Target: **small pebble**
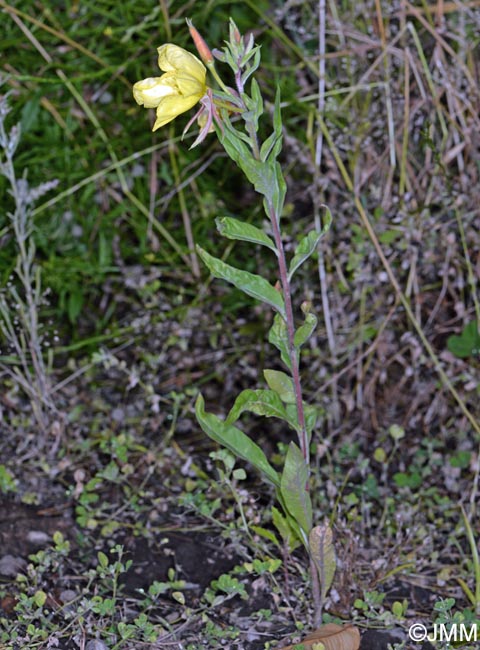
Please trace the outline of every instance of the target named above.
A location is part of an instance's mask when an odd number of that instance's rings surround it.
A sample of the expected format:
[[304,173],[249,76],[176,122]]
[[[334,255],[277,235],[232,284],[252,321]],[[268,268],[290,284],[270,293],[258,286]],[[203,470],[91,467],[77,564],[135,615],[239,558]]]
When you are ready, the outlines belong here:
[[37,546],[41,546],[45,545],[49,543],[51,538],[48,534],[43,531],[37,531],[33,530],[28,532],[27,537],[27,541]]
[[14,578],[27,567],[27,562],[22,558],[18,556],[13,556],[8,554],[0,557],[0,575],[8,577]]
[[85,646],[85,650],[108,650],[108,647],[100,640],[89,640]]

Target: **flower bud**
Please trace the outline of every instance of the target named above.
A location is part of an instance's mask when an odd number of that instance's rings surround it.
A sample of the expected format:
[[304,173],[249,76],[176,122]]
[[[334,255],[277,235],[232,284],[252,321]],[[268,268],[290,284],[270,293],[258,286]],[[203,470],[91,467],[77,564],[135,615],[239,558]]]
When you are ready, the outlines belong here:
[[201,58],[206,65],[212,64],[214,60],[213,54],[205,41],[198,31],[193,25],[192,21],[190,19],[186,19],[187,24],[191,35],[197,50]]

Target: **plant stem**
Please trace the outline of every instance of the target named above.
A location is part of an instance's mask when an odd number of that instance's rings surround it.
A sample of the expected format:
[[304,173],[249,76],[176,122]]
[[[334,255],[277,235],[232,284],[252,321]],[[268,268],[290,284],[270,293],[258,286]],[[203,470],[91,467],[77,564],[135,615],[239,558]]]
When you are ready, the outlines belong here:
[[277,255],[280,278],[285,306],[286,324],[287,328],[288,346],[297,412],[297,417],[300,431],[299,436],[300,449],[301,449],[307,468],[309,468],[310,458],[308,437],[306,429],[302,392],[299,368],[299,360],[296,348],[294,342],[295,328],[291,295],[291,291],[287,268],[284,248],[279,226],[279,215],[275,214],[275,209],[272,203],[267,200],[268,211],[272,227],[272,231],[278,255]]
[[[307,468],[309,469],[310,459],[309,443],[306,427],[299,367],[299,360],[296,348],[294,343],[295,327],[291,295],[291,291],[284,248],[279,225],[281,216],[276,214],[275,207],[269,198],[265,196],[265,201],[268,208],[268,214],[271,224],[277,253],[278,265],[283,297],[285,305],[288,346],[297,412],[297,419],[300,430],[298,434],[300,448]],[[260,160],[260,150],[254,125],[251,120],[245,118],[245,124],[250,137],[253,156],[256,160]]]

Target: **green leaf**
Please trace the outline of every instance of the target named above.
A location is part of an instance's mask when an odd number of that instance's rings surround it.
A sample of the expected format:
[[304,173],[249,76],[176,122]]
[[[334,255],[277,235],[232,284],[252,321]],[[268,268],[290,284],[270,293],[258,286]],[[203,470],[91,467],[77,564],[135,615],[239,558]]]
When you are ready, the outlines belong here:
[[263,373],[266,381],[270,389],[277,393],[282,401],[287,404],[295,404],[296,402],[293,382],[292,378],[285,373],[284,372],[270,369],[266,369]]
[[309,470],[302,453],[298,446],[293,441],[289,445],[284,467],[281,477],[281,485],[280,489],[287,511],[296,521],[307,537],[312,527],[312,506],[308,488]]
[[108,558],[106,554],[100,551],[101,552],[98,552],[97,556],[100,567],[105,568],[107,567],[109,563]]
[[37,590],[34,595],[33,597],[33,601],[38,608],[43,607],[47,599],[47,594],[42,590]]
[[[305,421],[305,426],[308,434],[311,434],[315,425],[317,421],[319,412],[317,407],[310,405],[303,401],[303,405]],[[287,412],[289,415],[291,420],[297,421],[297,409],[296,404],[287,404],[286,407]]]
[[282,211],[286,192],[286,185],[280,164],[272,157],[264,161],[255,159],[249,146],[242,141],[242,134],[233,127],[229,120],[225,118],[223,133],[218,132],[219,138],[228,155],[232,158],[244,173],[257,192],[265,197],[264,207],[267,214],[271,219],[268,206],[273,206],[277,219],[279,219]]
[[303,402],[304,409],[305,423],[306,429],[308,433],[312,432],[315,426],[318,419],[319,411],[317,407],[307,404]]
[[233,424],[240,416],[245,411],[249,411],[258,415],[262,415],[268,417],[277,417],[287,422],[294,430],[298,430],[298,425],[296,421],[296,417],[291,418],[278,394],[271,390],[252,390],[248,389],[241,392],[237,398],[226,420],[226,424]]
[[280,547],[280,543],[275,535],[272,531],[260,526],[250,525],[249,527],[253,532],[262,537],[273,543],[278,547]]
[[204,432],[215,441],[228,449],[236,456],[252,464],[263,476],[277,487],[280,488],[280,478],[278,474],[275,470],[269,463],[264,453],[259,446],[250,439],[247,435],[237,428],[221,420],[215,415],[206,413],[204,409],[204,400],[200,393],[195,406],[197,419]]
[[280,89],[277,87],[275,102],[274,119],[274,130],[270,136],[265,140],[261,147],[260,154],[260,158],[263,162],[269,159],[276,160],[282,148],[282,142],[283,138],[280,102]]
[[252,78],[251,85],[251,95],[254,105],[255,126],[256,126],[258,130],[258,120],[264,112],[263,104],[263,100],[260,89],[258,83],[255,78]]
[[309,547],[311,556],[317,568],[321,587],[321,602],[324,602],[326,595],[332,584],[336,568],[336,561],[331,528],[328,522],[312,529],[309,535]]
[[277,136],[275,132],[272,132],[270,135],[263,143],[260,150],[260,158],[262,162],[265,162],[268,158],[274,147],[277,141]]
[[259,300],[268,304],[282,315],[285,316],[285,308],[283,299],[280,293],[268,282],[261,276],[237,269],[212,256],[199,246],[197,244],[197,249],[200,256],[214,277],[226,280],[249,295]]
[[289,351],[287,327],[284,319],[277,313],[274,317],[273,324],[269,331],[268,338],[269,342],[276,347],[279,351],[283,362],[291,372],[292,366]]
[[460,336],[450,336],[447,341],[447,349],[458,358],[466,358],[475,355],[480,356],[480,335],[476,321],[472,321],[466,325]]
[[219,138],[227,153],[237,164],[247,177],[257,192],[265,196],[271,197],[271,190],[274,184],[274,170],[272,165],[255,159],[250,148],[241,140],[241,133],[236,130],[228,120],[225,120],[223,133],[220,133]]
[[318,321],[317,317],[312,312],[307,312],[305,315],[305,320],[303,324],[296,330],[294,337],[294,343],[295,347],[299,349],[310,337],[314,331],[317,325]]
[[248,223],[229,217],[221,217],[216,219],[217,230],[224,236],[230,239],[250,242],[259,244],[267,247],[276,253],[277,251],[274,243],[271,238],[266,235],[264,231]]
[[278,138],[282,137],[283,131],[283,127],[281,111],[281,94],[280,87],[277,85],[276,91],[274,113],[273,119],[274,131]]
[[[285,179],[282,170],[281,165],[272,158],[267,162],[271,163],[273,171],[273,182],[271,185],[271,194],[266,196],[270,197],[273,204],[276,216],[279,222],[282,214],[287,188]],[[270,216],[267,210],[267,216]]]
[[294,522],[291,522],[290,518],[285,517],[276,507],[272,507],[272,520],[274,525],[282,538],[283,542],[287,545],[289,551],[292,551],[300,545],[301,541],[300,532]]
[[326,208],[326,212],[323,227],[320,232],[312,231],[309,233],[301,240],[296,249],[295,254],[290,263],[288,275],[290,281],[295,272],[315,251],[321,238],[326,234],[330,227],[332,220],[330,209]]

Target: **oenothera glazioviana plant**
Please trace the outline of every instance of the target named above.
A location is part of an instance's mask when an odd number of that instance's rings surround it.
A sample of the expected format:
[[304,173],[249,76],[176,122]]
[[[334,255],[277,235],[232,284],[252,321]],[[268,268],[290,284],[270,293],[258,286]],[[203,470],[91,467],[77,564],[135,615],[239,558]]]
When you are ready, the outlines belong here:
[[[273,309],[275,313],[268,339],[278,350],[286,371],[267,369],[263,371],[266,388],[241,391],[225,420],[206,412],[202,394],[197,397],[196,414],[203,431],[238,457],[250,463],[274,486],[280,507],[272,510],[273,522],[288,549],[303,543],[309,554],[312,578],[316,624],[320,623],[322,606],[335,572],[335,558],[329,525],[314,526],[309,486],[310,478],[310,444],[318,410],[304,401],[299,367],[300,351],[315,329],[317,321],[307,301],[301,304],[302,318],[298,326],[295,320],[291,292],[292,276],[315,251],[321,238],[330,225],[330,215],[327,210],[322,232],[311,231],[302,238],[288,262],[282,238],[281,219],[287,187],[278,159],[282,146],[282,119],[278,91],[273,112],[273,131],[262,143],[258,138],[258,125],[264,109],[261,91],[253,75],[260,65],[260,50],[251,36],[247,38],[240,34],[235,24],[231,20],[228,41],[224,50],[212,53],[196,29],[188,22],[189,28],[202,61],[189,52],[173,44],[162,45],[158,50],[158,64],[164,75],[135,83],[133,90],[135,100],[148,108],[156,108],[154,131],[197,104],[201,106],[184,131],[197,119],[201,131],[192,146],[199,145],[213,129],[229,157],[238,165],[263,199],[263,206],[268,219],[268,227],[264,229],[231,217],[216,218],[217,231],[228,239],[244,241],[263,247],[277,259],[279,281],[275,286],[263,276],[230,266],[198,246],[198,253],[214,277],[225,280]],[[235,425],[245,411],[259,415],[282,419],[296,434],[296,440],[290,441],[282,472],[273,467],[260,446]],[[236,88],[225,85],[215,67],[215,59],[230,67]],[[215,88],[207,86],[207,69],[215,83]]]

